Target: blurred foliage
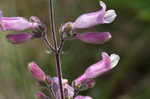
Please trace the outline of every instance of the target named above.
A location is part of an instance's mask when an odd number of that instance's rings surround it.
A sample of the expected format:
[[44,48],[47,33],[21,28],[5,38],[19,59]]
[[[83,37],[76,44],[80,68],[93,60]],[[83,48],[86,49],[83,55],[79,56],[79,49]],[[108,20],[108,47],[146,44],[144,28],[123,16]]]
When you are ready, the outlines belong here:
[[[95,88],[80,94],[89,95],[94,96],[94,99],[149,99],[150,95],[150,60],[149,62],[150,54],[150,49],[149,45],[150,31],[150,0],[104,0],[108,6],[108,8],[115,9],[118,15],[116,21],[111,24],[104,25],[100,25],[90,29],[84,30],[82,31],[110,31],[113,37],[110,41],[103,45],[96,45],[86,44],[80,41],[76,40],[68,41],[66,42],[63,50],[65,54],[61,57],[62,59],[62,65],[64,78],[68,78],[70,81],[74,79],[84,72],[85,68],[92,64],[101,59],[100,55],[103,50],[109,53],[116,53],[120,55],[121,59],[119,65],[111,71],[108,72],[96,79],[97,83]],[[55,63],[53,55],[48,55],[44,52],[47,50],[42,40],[38,39],[19,45],[12,45],[5,39],[5,35],[13,32],[5,32],[1,31],[0,41],[1,39],[0,46],[1,44],[0,53],[0,79],[1,77],[0,86],[0,99],[34,99],[34,93],[39,89],[34,80],[28,72],[27,68],[27,64],[31,61],[36,61],[46,73],[52,76],[56,76],[55,67]],[[31,16],[39,16],[41,20],[49,26],[49,19],[48,0],[0,0],[0,8],[4,13],[5,16],[23,16],[27,18]],[[100,9],[98,4],[99,0],[55,0],[54,4],[55,6],[55,18],[57,30],[60,25],[68,21],[72,21],[76,19],[80,14],[93,11]],[[50,34],[50,32],[47,33]]]

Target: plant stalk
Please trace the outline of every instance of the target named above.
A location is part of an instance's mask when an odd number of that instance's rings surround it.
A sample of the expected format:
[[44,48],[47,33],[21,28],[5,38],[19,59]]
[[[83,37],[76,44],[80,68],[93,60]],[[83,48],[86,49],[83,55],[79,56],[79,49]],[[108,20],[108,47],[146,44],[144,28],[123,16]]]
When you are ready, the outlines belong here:
[[62,73],[61,68],[60,57],[60,53],[58,52],[58,48],[56,36],[55,26],[54,17],[54,11],[53,4],[53,0],[49,0],[49,4],[50,16],[50,20],[51,28],[50,26],[51,29],[53,41],[54,42],[55,54],[56,65],[57,69],[56,67],[57,71],[57,75],[59,80],[59,85],[60,89],[61,99],[64,99],[64,96],[62,82]]

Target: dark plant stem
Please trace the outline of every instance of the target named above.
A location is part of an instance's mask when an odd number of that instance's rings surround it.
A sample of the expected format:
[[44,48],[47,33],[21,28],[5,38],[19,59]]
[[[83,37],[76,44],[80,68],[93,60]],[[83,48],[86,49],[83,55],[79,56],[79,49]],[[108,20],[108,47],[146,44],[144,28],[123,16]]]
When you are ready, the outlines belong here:
[[60,57],[60,53],[58,51],[57,41],[56,36],[55,26],[54,17],[53,0],[49,0],[49,4],[50,16],[51,32],[52,32],[53,39],[55,50],[56,51],[55,54],[56,63],[57,71],[57,75],[59,79],[59,85],[60,89],[61,99],[64,99],[64,96],[62,82],[62,73],[61,68]]

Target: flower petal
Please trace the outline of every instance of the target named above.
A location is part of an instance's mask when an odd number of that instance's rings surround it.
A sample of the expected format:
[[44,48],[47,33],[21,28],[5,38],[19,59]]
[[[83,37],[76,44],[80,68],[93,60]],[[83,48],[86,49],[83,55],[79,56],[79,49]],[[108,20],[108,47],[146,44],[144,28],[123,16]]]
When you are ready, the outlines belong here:
[[99,3],[102,8],[99,12],[99,17],[98,15],[97,21],[100,23],[98,24],[103,24],[104,22],[104,17],[106,10],[106,4],[102,1],[99,2]]
[[114,11],[116,10],[109,10],[105,12],[104,19],[104,23],[112,23],[115,19],[117,16],[116,12]]
[[111,67],[114,68],[118,63],[120,59],[119,55],[115,54],[111,54],[110,58],[111,62]]

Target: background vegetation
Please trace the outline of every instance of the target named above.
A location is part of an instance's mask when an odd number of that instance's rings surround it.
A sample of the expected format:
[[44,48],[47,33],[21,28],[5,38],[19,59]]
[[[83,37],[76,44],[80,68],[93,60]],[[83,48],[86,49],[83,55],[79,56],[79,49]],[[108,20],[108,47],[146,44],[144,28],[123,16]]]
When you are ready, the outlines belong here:
[[[116,53],[120,55],[121,59],[119,65],[115,68],[96,79],[97,83],[96,87],[81,94],[93,96],[96,99],[149,99],[150,95],[150,57],[150,48],[149,43],[150,33],[150,0],[104,0],[109,8],[115,9],[118,15],[116,21],[111,24],[101,25],[95,27],[90,29],[92,31],[110,31],[113,36],[111,40],[103,45],[96,45],[86,44],[80,41],[76,40],[71,41],[67,41],[64,47],[64,54],[62,58],[63,73],[64,77],[70,79],[70,81],[79,76],[84,70],[88,66],[92,64],[101,59],[100,55],[103,50],[109,53]],[[0,99],[35,99],[34,94],[39,88],[36,86],[35,81],[29,74],[27,68],[27,64],[31,61],[35,61],[45,70],[48,75],[54,76],[56,75],[54,62],[53,55],[48,55],[44,52],[47,50],[41,39],[39,39],[28,42],[24,44],[18,45],[12,45],[5,39],[5,35],[13,32],[4,32],[0,31],[0,95]],[[2,10],[5,16],[23,16],[27,18],[31,16],[39,16],[41,20],[49,26],[48,0],[0,0],[0,10]],[[76,19],[80,14],[87,12],[95,11],[101,8],[98,5],[99,0],[55,0],[55,17],[57,28],[62,24],[68,21],[72,21]]]

